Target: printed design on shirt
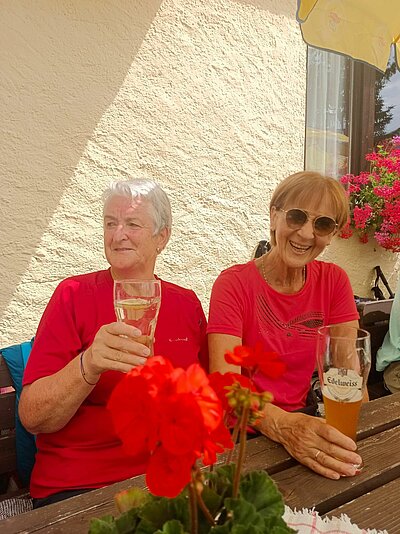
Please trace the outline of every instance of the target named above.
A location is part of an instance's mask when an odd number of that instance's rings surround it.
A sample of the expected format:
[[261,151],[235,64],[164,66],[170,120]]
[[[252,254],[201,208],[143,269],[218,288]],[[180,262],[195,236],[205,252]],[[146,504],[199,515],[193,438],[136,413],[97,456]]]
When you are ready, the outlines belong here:
[[310,311],[293,317],[290,321],[286,322],[277,317],[269,305],[264,295],[258,295],[256,299],[256,310],[260,326],[264,332],[271,333],[284,333],[287,335],[297,335],[306,338],[311,338],[315,337],[317,329],[323,326],[324,313],[317,311]]

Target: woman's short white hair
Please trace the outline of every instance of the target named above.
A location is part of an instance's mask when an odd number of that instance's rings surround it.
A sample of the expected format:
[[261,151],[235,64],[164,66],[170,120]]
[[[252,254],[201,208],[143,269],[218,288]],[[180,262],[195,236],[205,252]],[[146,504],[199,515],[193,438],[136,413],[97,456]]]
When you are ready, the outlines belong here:
[[172,223],[172,215],[170,202],[167,195],[159,185],[154,181],[142,179],[133,179],[129,180],[112,182],[103,194],[103,202],[104,207],[110,198],[116,196],[122,196],[132,200],[136,198],[146,200],[150,205],[150,213],[153,219],[154,225],[154,235],[158,234],[163,228],[171,229]]

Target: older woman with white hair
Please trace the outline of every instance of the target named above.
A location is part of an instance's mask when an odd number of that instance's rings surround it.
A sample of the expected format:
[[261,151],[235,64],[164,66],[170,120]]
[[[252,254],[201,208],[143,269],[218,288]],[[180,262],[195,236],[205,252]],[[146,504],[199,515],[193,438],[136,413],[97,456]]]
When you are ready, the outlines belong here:
[[[139,456],[133,461],[127,458],[115,433],[106,405],[112,390],[126,372],[145,362],[150,353],[149,348],[137,341],[138,333],[134,327],[116,320],[113,304],[113,281],[123,279],[153,279],[157,257],[167,244],[170,237],[172,219],[169,199],[164,191],[154,182],[143,180],[131,180],[113,183],[104,193],[104,250],[110,269],[72,277],[62,281],[55,291],[42,317],[24,376],[24,386],[19,405],[20,418],[27,429],[37,435],[37,455],[31,479],[31,493],[36,508],[94,488],[98,488],[144,472],[146,459]],[[154,352],[166,356],[176,365],[186,367],[195,362],[200,362],[207,370],[208,358],[205,338],[206,320],[199,300],[194,292],[162,280],[162,300],[156,328]]]

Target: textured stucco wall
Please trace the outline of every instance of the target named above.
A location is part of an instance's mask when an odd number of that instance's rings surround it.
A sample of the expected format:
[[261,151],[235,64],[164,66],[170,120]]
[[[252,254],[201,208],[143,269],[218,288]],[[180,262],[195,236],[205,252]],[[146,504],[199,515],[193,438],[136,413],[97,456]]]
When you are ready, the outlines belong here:
[[291,0],[142,0],[16,2],[7,0],[0,4],[0,42],[2,81],[0,85],[2,154],[1,173],[2,231],[0,241],[1,285],[1,345],[24,340],[34,333],[43,310],[57,282],[69,275],[106,267],[102,249],[100,194],[110,179],[141,175],[158,180],[171,196],[174,218],[173,235],[168,247],[159,260],[157,271],[161,276],[196,290],[207,310],[210,286],[221,269],[235,262],[248,260],[255,243],[267,233],[266,205],[272,188],[284,175],[302,168],[303,154],[305,71],[305,48],[295,21],[295,3]]
[[268,234],[267,205],[272,189],[283,176],[303,168],[306,50],[295,20],[296,1],[290,0],[46,0],[23,2],[6,0],[0,3],[0,64],[1,206],[0,265],[2,276],[0,295],[0,346],[25,340],[34,333],[43,310],[56,284],[66,276],[107,267],[102,250],[101,193],[110,179],[143,176],[158,180],[170,195],[174,217],[173,237],[158,263],[157,272],[167,279],[195,289],[207,310],[211,284],[222,268],[248,259],[256,242]]

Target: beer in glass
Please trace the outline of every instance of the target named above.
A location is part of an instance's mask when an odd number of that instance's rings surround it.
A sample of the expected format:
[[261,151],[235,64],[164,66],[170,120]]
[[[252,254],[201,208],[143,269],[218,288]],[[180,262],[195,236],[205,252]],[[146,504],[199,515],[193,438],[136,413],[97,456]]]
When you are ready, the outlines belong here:
[[330,325],[319,329],[317,343],[317,364],[325,411],[325,418],[328,423],[355,441],[360,410],[362,401],[367,385],[367,380],[371,364],[370,334],[366,331],[359,328],[340,325]]

